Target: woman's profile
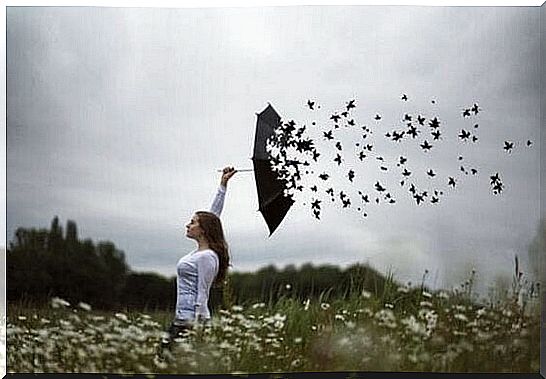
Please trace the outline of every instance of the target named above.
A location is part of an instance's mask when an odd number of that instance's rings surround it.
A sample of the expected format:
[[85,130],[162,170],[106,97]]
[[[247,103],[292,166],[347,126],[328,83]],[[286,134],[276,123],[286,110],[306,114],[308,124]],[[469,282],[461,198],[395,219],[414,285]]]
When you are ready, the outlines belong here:
[[170,349],[173,339],[192,327],[195,322],[207,322],[211,316],[208,304],[210,290],[213,283],[220,284],[224,281],[230,261],[227,244],[224,235],[220,217],[223,207],[229,179],[237,172],[233,167],[225,167],[222,172],[221,181],[209,211],[197,211],[186,226],[186,237],[195,240],[197,244],[197,248],[181,258],[176,265],[177,276],[177,296],[175,316],[167,332],[167,336],[162,339],[160,353],[165,347]]

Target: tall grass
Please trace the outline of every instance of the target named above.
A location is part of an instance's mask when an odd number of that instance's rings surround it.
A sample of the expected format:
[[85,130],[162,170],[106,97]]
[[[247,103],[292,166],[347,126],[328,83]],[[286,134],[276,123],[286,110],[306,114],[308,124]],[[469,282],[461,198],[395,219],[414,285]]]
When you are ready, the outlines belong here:
[[538,289],[529,290],[517,269],[512,290],[503,302],[477,302],[473,289],[475,278],[474,271],[460,288],[452,291],[430,291],[426,286],[426,272],[419,286],[398,285],[391,273],[381,291],[368,292],[355,283],[342,298],[331,297],[332,289],[323,291],[317,299],[301,300],[291,294],[292,287],[276,288],[278,300],[248,305],[235,305],[217,312],[208,326],[197,325],[186,338],[177,340],[171,354],[167,353],[163,360],[156,356],[158,343],[172,317],[169,312],[100,312],[92,310],[85,304],[68,305],[60,299],[52,299],[51,307],[31,308],[26,304],[10,305],[7,323],[7,372],[98,372],[121,373],[242,373],[316,371],[429,371],[452,372],[539,372],[540,320]]

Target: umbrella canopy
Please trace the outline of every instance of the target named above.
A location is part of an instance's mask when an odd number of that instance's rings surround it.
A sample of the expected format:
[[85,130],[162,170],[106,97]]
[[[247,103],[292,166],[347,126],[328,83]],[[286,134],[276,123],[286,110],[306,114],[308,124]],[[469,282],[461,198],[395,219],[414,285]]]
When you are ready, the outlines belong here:
[[267,108],[257,115],[257,121],[253,157],[252,157],[259,204],[259,209],[268,226],[271,236],[283,219],[294,202],[292,198],[285,195],[286,181],[279,179],[277,174],[272,170],[269,159],[269,155],[266,149],[266,143],[268,138],[273,135],[275,129],[280,125],[281,121],[280,117],[270,103]]

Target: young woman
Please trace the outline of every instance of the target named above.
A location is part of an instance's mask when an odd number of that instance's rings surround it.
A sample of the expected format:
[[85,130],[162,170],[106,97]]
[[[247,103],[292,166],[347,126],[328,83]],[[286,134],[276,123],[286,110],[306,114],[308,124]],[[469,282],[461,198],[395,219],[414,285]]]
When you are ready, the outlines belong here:
[[175,317],[167,332],[168,336],[161,341],[161,348],[170,348],[173,339],[192,327],[196,321],[206,321],[210,319],[210,311],[208,307],[208,301],[210,289],[213,283],[222,284],[226,276],[227,270],[230,263],[227,244],[225,240],[221,222],[219,218],[223,208],[228,181],[237,171],[232,167],[225,167],[222,173],[221,181],[209,212],[203,211],[197,211],[186,226],[186,237],[197,241],[197,248],[180,259],[177,264],[177,299]]

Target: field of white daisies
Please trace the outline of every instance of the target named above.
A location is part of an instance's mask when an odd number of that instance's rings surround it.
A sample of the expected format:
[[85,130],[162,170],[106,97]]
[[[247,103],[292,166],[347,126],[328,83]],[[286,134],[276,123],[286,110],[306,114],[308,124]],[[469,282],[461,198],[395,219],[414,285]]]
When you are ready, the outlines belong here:
[[87,303],[71,304],[62,299],[52,298],[48,308],[36,309],[20,306],[10,306],[5,324],[7,340],[7,373],[31,372],[36,373],[68,372],[85,373],[242,373],[316,371],[422,371],[453,372],[539,372],[540,314],[538,296],[524,300],[508,298],[504,301],[481,305],[456,292],[415,290],[402,286],[393,289],[388,296],[378,296],[364,291],[347,299],[327,301],[327,296],[314,300],[297,300],[288,296],[273,304],[258,303],[244,307],[237,305],[217,312],[208,326],[197,325],[187,337],[175,340],[171,353],[167,352],[161,357],[157,357],[158,345],[172,317],[171,313],[105,312],[95,311]]

